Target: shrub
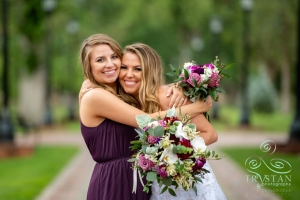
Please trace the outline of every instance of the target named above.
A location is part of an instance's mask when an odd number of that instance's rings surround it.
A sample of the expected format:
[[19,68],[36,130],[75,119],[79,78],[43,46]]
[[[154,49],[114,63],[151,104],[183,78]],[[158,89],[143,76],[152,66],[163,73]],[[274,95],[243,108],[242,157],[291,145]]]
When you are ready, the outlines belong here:
[[249,84],[249,88],[248,92],[249,98],[249,105],[253,110],[264,113],[272,113],[276,110],[278,97],[277,93],[273,84],[268,76],[266,68],[263,66],[259,68],[259,73],[256,75],[250,77]]

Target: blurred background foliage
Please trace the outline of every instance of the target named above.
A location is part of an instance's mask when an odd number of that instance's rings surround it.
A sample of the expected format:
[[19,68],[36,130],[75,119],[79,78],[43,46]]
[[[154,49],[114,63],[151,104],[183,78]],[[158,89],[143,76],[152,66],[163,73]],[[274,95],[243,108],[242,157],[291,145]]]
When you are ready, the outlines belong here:
[[[4,88],[5,84],[4,75],[8,77],[9,103],[10,116],[14,125],[15,133],[29,132],[45,125],[63,125],[67,132],[80,133],[77,96],[84,78],[78,60],[79,47],[84,39],[95,33],[105,33],[118,41],[123,47],[134,42],[143,42],[153,47],[161,56],[167,73],[169,64],[180,67],[186,62],[193,60],[200,64],[212,62],[217,54],[223,64],[236,63],[227,73],[233,78],[229,80],[224,78],[220,84],[228,93],[220,96],[220,101],[214,105],[210,113],[212,123],[216,129],[229,133],[234,129],[241,128],[241,113],[243,113],[243,97],[245,89],[242,85],[245,80],[243,75],[246,67],[248,77],[246,81],[249,110],[250,128],[260,134],[263,130],[267,133],[288,133],[295,113],[296,103],[295,87],[299,82],[296,78],[296,72],[298,17],[299,0],[190,0],[186,1],[172,0],[70,0],[1,0],[0,9],[8,11],[8,40],[4,34],[4,26],[0,26],[0,45],[8,44],[8,65],[4,66],[4,56],[0,55],[0,109],[2,116],[6,110]],[[1,161],[1,184],[0,199],[22,199],[15,196],[22,196],[26,199],[33,199],[59,170],[77,150],[53,147],[51,148],[37,148],[33,157]],[[27,180],[32,180],[36,188],[29,190],[23,185],[29,185]],[[241,2],[253,2],[251,9],[241,6]],[[9,174],[21,174],[25,175],[13,181]],[[4,119],[0,124],[0,132],[7,129]],[[245,25],[245,15],[249,17],[249,25]],[[19,172],[13,166],[23,166]],[[17,193],[15,192],[18,187],[25,189]],[[4,73],[4,67],[8,68],[8,74]],[[3,25],[3,11],[0,16]],[[173,82],[167,76],[166,82]],[[243,163],[246,156],[240,156]],[[246,34],[250,37],[245,42]],[[233,158],[237,157],[234,150]],[[4,1],[8,4],[4,8]],[[293,158],[297,164],[300,162]],[[49,168],[54,169],[49,173]],[[294,188],[298,187],[296,182]]]
[[[8,0],[9,40],[9,76],[10,104],[14,118],[18,114],[18,102],[20,98],[20,79],[25,76],[30,77],[32,73],[47,66],[47,62],[52,71],[46,71],[50,86],[50,103],[55,124],[72,117],[78,119],[77,108],[77,97],[83,78],[80,66],[77,59],[81,42],[91,34],[100,33],[105,33],[117,40],[123,46],[135,42],[142,42],[150,45],[161,55],[167,73],[169,64],[180,67],[185,62],[193,60],[199,63],[207,63],[213,61],[217,54],[222,63],[236,63],[228,72],[232,78],[221,83],[228,94],[221,96],[219,105],[238,107],[241,103],[241,90],[240,86],[243,61],[243,21],[244,11],[239,0],[214,0],[208,1],[190,0],[185,2],[170,0],[159,1],[113,0],[74,0],[54,1],[55,5],[49,10],[42,6],[43,0],[24,0],[14,1]],[[249,53],[248,57],[249,85],[249,105],[253,111],[257,110],[266,113],[277,113],[289,119],[294,111],[294,88],[296,84],[296,78],[293,73],[296,67],[296,48],[297,16],[298,0],[285,1],[279,0],[253,0],[253,5],[249,15],[250,22],[247,32],[249,32]],[[0,35],[0,42],[3,43],[2,35]],[[167,82],[173,81],[166,77]]]

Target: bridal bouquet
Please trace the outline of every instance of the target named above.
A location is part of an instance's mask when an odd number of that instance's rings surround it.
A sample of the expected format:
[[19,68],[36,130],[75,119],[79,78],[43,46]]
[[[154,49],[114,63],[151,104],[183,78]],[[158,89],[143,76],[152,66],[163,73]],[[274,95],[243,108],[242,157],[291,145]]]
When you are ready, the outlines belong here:
[[171,66],[173,72],[167,74],[178,78],[175,81],[177,85],[182,87],[185,95],[190,99],[197,99],[202,98],[206,99],[210,95],[214,101],[218,101],[218,93],[226,92],[218,86],[223,76],[230,78],[224,71],[225,70],[232,66],[232,64],[227,65],[221,64],[220,66],[218,57],[216,57],[215,61],[212,63],[200,65],[196,64],[194,61],[185,63],[181,72],[179,70],[179,78],[178,75],[178,71]]
[[[163,188],[161,194],[167,190],[171,195],[176,196],[176,194],[171,186],[179,187],[180,186],[186,191],[193,189],[197,194],[197,190],[195,184],[202,181],[201,179],[205,173],[209,173],[210,172],[203,167],[208,158],[221,159],[221,157],[213,151],[208,151],[203,139],[196,130],[195,124],[190,123],[190,118],[187,114],[180,118],[176,117],[175,108],[167,111],[166,117],[155,120],[146,115],[137,116],[137,121],[140,128],[136,130],[138,134],[139,140],[133,141],[130,143],[132,144],[131,149],[137,151],[128,162],[133,162],[134,176],[134,188],[136,187],[137,173],[139,174],[140,180],[144,187],[144,191],[149,192],[149,187],[151,187],[153,181],[157,181],[159,185]],[[147,183],[143,184],[142,177],[146,176]]]

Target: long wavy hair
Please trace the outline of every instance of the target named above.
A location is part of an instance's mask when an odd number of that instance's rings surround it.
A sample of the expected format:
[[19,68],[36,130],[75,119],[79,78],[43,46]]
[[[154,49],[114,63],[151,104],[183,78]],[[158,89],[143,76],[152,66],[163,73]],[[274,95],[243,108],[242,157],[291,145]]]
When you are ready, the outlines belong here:
[[133,106],[137,107],[138,103],[136,99],[135,99],[130,95],[126,93],[125,92],[121,86],[120,87],[119,81],[116,80],[117,89],[117,93],[112,87],[109,86],[104,83],[100,83],[96,81],[92,73],[90,61],[90,55],[93,47],[100,44],[105,44],[110,46],[112,50],[113,50],[121,60],[123,55],[121,47],[114,39],[105,34],[95,34],[90,36],[82,42],[79,54],[79,58],[85,78],[89,79],[91,82],[119,97],[121,99]]
[[142,72],[142,78],[141,85],[139,89],[139,109],[140,109],[147,113],[153,113],[161,110],[160,104],[157,97],[158,93],[159,87],[164,84],[163,71],[163,65],[160,57],[153,48],[145,44],[141,43],[137,43],[126,46],[124,50],[124,53],[130,52],[136,54],[139,58],[141,62]]

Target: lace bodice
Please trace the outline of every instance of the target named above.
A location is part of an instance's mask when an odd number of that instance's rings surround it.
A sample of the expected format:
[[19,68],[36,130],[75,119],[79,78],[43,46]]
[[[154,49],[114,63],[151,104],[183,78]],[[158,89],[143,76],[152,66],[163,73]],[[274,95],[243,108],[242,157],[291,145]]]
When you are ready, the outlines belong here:
[[167,191],[162,194],[160,194],[162,187],[161,189],[156,181],[155,181],[152,186],[152,194],[150,198],[150,200],[226,200],[226,198],[216,179],[216,178],[208,162],[207,161],[204,167],[204,168],[210,171],[211,172],[204,175],[205,179],[202,179],[203,183],[198,183],[196,186],[198,191],[196,196],[195,192],[192,189],[188,191],[183,190],[181,187],[176,188],[178,189],[173,188],[177,196],[175,197],[169,194]]

